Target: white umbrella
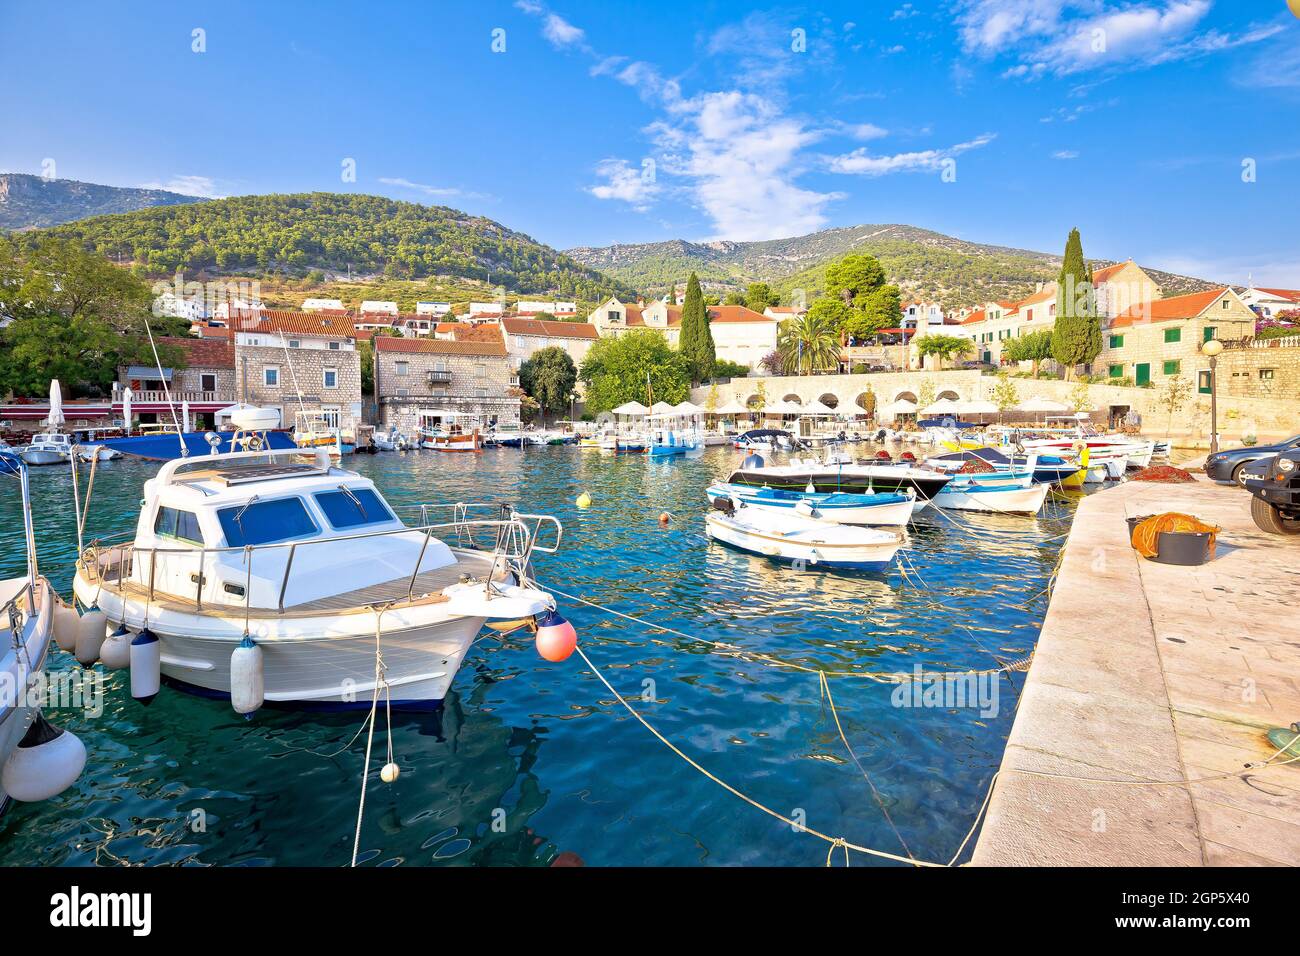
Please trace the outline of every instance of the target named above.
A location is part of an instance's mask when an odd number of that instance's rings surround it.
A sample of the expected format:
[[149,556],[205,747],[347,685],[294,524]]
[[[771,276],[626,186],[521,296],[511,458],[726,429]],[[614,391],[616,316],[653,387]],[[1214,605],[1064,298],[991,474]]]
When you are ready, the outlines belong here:
[[665,402],[660,401],[655,403],[651,408],[650,411],[655,414],[666,414],[674,412],[674,407]]
[[635,401],[631,401],[618,407],[613,410],[613,414],[627,416],[644,416],[650,411],[645,406]]
[[123,390],[123,409],[122,416],[126,433],[130,435],[132,412],[132,402],[133,394],[131,388],[128,387]]
[[1016,411],[1036,413],[1064,412],[1070,410],[1067,405],[1049,399],[1039,398],[1028,398],[1015,407]]
[[695,415],[700,413],[704,410],[700,407],[695,405],[689,401],[684,401],[673,407],[673,411],[680,415]]
[[723,404],[708,414],[721,416],[742,415],[749,413],[749,409],[739,402],[734,399],[729,402]]
[[183,432],[189,430],[190,414],[188,400],[182,401],[181,430]]
[[832,409],[819,400],[814,400],[807,405],[801,407],[801,413],[810,416],[833,416],[837,414],[836,410]]
[[899,399],[878,410],[882,414],[894,415],[914,413],[917,409],[917,404],[906,399]]
[[920,410],[924,414],[940,415],[953,413],[959,411],[960,407],[959,403],[951,399],[944,398],[937,401]]
[[974,400],[976,401],[958,403],[958,412],[966,414],[994,414],[1000,411],[998,406],[991,402],[983,400]]
[[45,423],[53,429],[65,422],[62,404],[61,388],[57,379],[52,379],[50,385],[50,408]]
[[803,410],[803,406],[790,401],[783,401],[766,406],[762,411],[766,414],[798,414]]

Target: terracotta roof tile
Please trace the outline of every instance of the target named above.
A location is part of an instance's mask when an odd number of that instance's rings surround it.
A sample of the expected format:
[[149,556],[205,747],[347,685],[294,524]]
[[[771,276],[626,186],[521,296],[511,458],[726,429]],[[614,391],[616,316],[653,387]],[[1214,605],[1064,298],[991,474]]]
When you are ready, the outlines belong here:
[[231,328],[238,332],[278,332],[332,338],[355,338],[356,330],[351,316],[322,313],[307,313],[279,310],[235,311],[229,320]]
[[1207,291],[1165,298],[1137,305],[1113,319],[1110,324],[1110,328],[1131,326],[1144,322],[1158,322],[1197,317],[1229,290],[1226,286]]
[[507,333],[511,334],[583,339],[595,339],[599,337],[595,327],[585,322],[568,322],[541,320],[528,318],[514,318],[506,317],[501,320],[501,324]]
[[375,339],[375,348],[377,352],[442,354],[449,355],[465,355],[505,357],[507,353],[502,342],[448,340],[427,338],[402,338],[391,336],[381,336]]
[[1260,288],[1255,291],[1266,293],[1275,297],[1289,300],[1296,303],[1300,303],[1300,290],[1296,290],[1269,288]]
[[777,321],[774,317],[767,316],[741,305],[722,305],[709,307],[708,311],[710,322],[735,323],[771,323]]
[[179,348],[185,353],[187,366],[197,368],[234,368],[235,364],[234,347],[227,341],[211,338],[207,339],[188,337],[173,337],[163,336],[156,339],[160,343],[165,343]]

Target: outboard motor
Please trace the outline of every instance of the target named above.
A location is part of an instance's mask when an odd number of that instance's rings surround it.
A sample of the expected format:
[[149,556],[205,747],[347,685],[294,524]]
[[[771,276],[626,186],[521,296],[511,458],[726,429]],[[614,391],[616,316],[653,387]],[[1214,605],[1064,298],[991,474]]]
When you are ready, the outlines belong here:
[[744,458],[741,465],[742,469],[746,469],[761,468],[765,467],[765,461],[762,456],[754,451]]
[[720,496],[712,500],[712,507],[720,512],[729,516],[734,515],[735,509],[735,505],[731,497],[727,496]]

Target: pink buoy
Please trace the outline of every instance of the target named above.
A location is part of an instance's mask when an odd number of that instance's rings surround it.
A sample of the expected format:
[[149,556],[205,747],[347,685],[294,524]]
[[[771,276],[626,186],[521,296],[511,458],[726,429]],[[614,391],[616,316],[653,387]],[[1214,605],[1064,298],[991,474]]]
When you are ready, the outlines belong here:
[[575,628],[555,610],[549,610],[537,622],[535,645],[540,656],[550,662],[562,662],[568,659],[576,649],[577,639]]

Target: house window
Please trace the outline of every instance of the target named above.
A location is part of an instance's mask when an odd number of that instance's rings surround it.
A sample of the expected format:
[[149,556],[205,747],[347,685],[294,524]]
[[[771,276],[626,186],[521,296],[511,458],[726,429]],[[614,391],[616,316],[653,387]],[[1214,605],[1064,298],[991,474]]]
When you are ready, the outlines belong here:
[[278,366],[264,366],[264,386],[274,388],[279,386],[279,370]]
[[1212,391],[1211,379],[1212,381],[1212,373],[1208,370],[1202,370],[1198,372],[1198,393],[1205,394],[1210,394]]
[[1271,381],[1274,377],[1274,369],[1268,368],[1259,370],[1259,379],[1262,381]]
[[1109,378],[1119,378],[1123,376],[1124,368],[1124,364],[1111,364],[1109,367]]
[[409,362],[405,361],[397,361],[395,364],[395,374],[398,376],[407,376],[409,371]]
[[289,340],[288,344],[290,348],[297,349],[301,347],[301,343],[300,340]]
[[1168,360],[1163,362],[1163,374],[1168,376],[1177,375],[1180,370],[1180,360]]
[[330,350],[340,350],[340,343],[336,341],[330,341],[328,345]]
[[1221,308],[1226,310],[1226,309],[1230,308],[1230,300],[1225,298],[1221,304]]
[[1181,328],[1172,328],[1164,330],[1164,343],[1177,343],[1181,341]]
[[617,322],[621,321],[620,313],[615,310],[609,310],[607,313],[607,320],[610,322]]
[[216,391],[217,385],[216,386],[217,376],[214,374],[200,374],[200,391],[211,392]]
[[1112,349],[1118,349],[1123,347],[1124,343],[1124,334],[1113,334],[1109,336],[1109,347]]
[[481,379],[487,377],[487,365],[484,363],[478,363],[476,366],[476,376]]
[[337,368],[325,368],[323,371],[323,387],[327,389],[333,389],[337,387]]

